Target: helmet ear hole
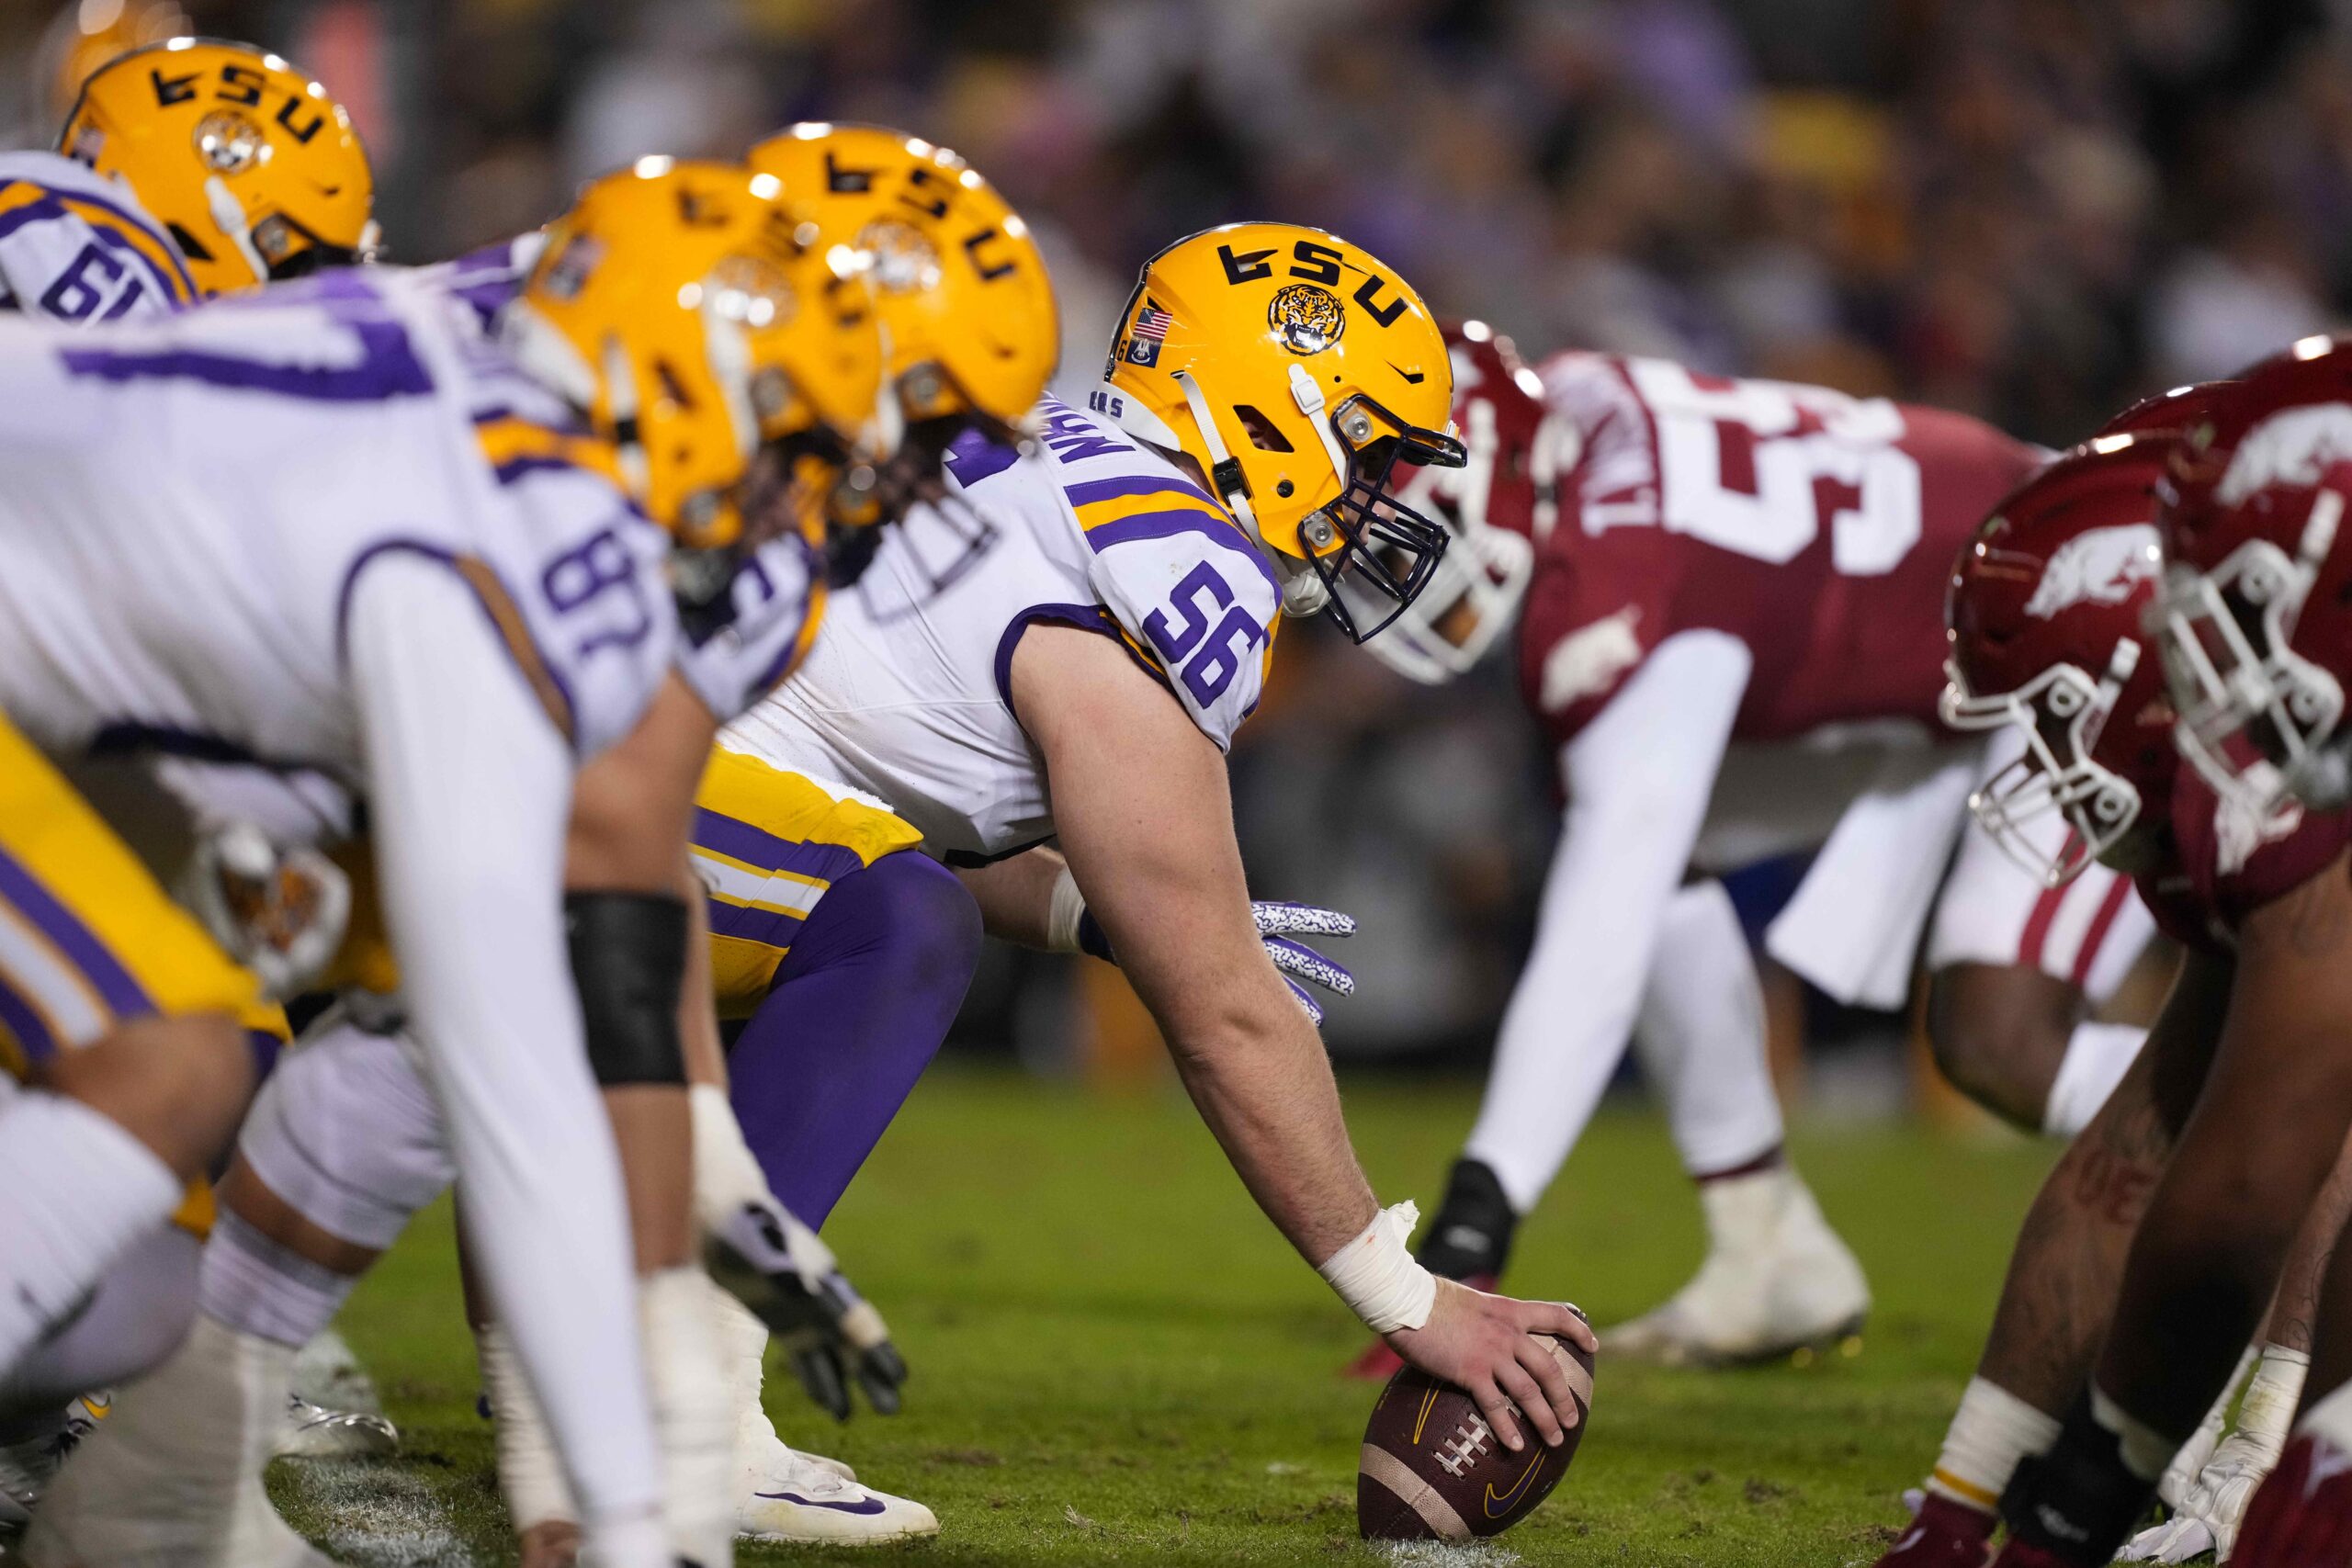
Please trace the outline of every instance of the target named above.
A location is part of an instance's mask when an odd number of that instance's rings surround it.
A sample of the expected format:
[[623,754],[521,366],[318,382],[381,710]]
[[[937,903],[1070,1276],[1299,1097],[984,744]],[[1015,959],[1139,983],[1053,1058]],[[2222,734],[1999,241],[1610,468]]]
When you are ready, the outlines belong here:
[[695,400],[689,395],[671,362],[664,356],[655,360],[652,367],[665,399],[679,409],[693,410]]
[[1258,449],[1275,453],[1292,453],[1295,448],[1271,420],[1253,405],[1236,404],[1232,412]]
[[184,255],[190,260],[209,263],[215,259],[211,252],[198,241],[194,235],[178,222],[168,222],[166,226],[168,232]]

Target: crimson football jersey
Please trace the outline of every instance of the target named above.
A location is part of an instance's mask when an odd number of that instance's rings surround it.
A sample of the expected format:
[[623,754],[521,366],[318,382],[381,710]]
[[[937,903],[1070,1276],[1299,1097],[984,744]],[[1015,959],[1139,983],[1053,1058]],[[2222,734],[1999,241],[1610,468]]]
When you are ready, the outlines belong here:
[[1521,673],[1526,700],[1560,743],[1578,733],[1659,643],[1681,631],[1713,628],[1746,643],[1755,665],[1733,733],[1741,739],[1782,740],[1838,722],[1901,718],[1934,724],[1945,654],[1943,595],[1957,552],[1992,507],[2046,456],[1967,416],[1785,383],[1709,377],[1665,361],[1569,352],[1542,368],[1547,403],[1575,434],[1574,460],[1551,532],[1536,540],[1536,563],[1521,626]]
[[2311,812],[2296,807],[2268,822],[2219,797],[2194,769],[2178,767],[2171,790],[2169,849],[2164,863],[2135,878],[2141,896],[2165,933],[2186,945],[2218,954],[2233,950],[2239,924],[2253,912],[2293,891],[2326,868],[2352,840],[2352,812]]

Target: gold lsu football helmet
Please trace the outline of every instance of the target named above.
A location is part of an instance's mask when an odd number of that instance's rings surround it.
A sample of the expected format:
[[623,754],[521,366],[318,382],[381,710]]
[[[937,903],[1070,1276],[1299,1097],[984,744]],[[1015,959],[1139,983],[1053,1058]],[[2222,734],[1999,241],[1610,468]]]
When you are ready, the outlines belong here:
[[971,417],[1001,435],[1022,428],[1059,360],[1058,315],[1044,259],[1026,224],[997,191],[956,153],[900,132],[874,126],[805,121],[754,146],[745,159],[751,167],[779,176],[793,199],[818,223],[825,243],[847,244],[865,256],[889,349],[888,378],[910,424],[944,417]]
[[[746,538],[741,483],[763,445],[805,445],[840,457],[868,427],[880,392],[883,349],[862,272],[816,244],[812,225],[786,201],[776,178],[732,164],[651,158],[590,185],[554,225],[519,297],[502,316],[502,331],[526,369],[571,400],[618,453],[622,474],[645,511],[687,551],[725,566]],[[724,570],[707,582],[680,582],[689,602],[724,587]]]
[[1147,262],[1121,320],[1093,405],[1135,437],[1191,457],[1219,497],[1269,552],[1284,581],[1284,608],[1294,614],[1328,613],[1358,643],[1374,635],[1427,585],[1449,538],[1445,529],[1396,499],[1413,466],[1461,467],[1465,449],[1447,428],[1453,396],[1449,352],[1419,295],[1370,253],[1324,231],[1287,223],[1231,223],[1177,241]]
[[995,543],[995,526],[943,481],[947,449],[968,430],[1006,445],[1022,438],[1059,357],[1059,315],[1044,260],[1027,226],[990,185],[952,151],[876,126],[804,122],[753,147],[746,162],[782,178],[792,198],[818,223],[821,243],[854,254],[865,268],[882,324],[888,356],[885,412],[903,426],[898,458],[883,466],[855,465],[841,473],[827,500],[829,570],[837,587],[857,581],[882,542],[877,527],[922,502],[954,533],[956,546],[911,564],[934,594],[955,581]]
[[319,84],[274,53],[232,41],[179,38],[118,56],[85,80],[60,137],[59,151],[124,184],[179,246],[199,289],[209,297],[371,257],[377,246],[372,170],[345,108]]

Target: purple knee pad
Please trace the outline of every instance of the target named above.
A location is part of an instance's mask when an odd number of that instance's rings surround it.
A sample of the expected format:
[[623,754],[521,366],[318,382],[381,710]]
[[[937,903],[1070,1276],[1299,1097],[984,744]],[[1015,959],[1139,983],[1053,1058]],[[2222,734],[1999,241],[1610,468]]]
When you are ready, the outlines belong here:
[[977,965],[982,935],[977,905],[951,871],[918,852],[896,852],[834,882],[798,931],[763,1000],[737,1036],[729,1055],[730,1097],[747,1140],[777,1197],[808,1224],[820,1227],[935,1054],[962,1003]]

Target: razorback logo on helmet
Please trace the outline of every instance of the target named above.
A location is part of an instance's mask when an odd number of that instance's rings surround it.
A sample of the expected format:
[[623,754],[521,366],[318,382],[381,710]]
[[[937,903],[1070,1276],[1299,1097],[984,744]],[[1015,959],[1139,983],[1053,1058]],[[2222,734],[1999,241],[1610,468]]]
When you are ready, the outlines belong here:
[[2219,505],[2235,505],[2273,484],[2301,488],[2316,485],[2328,466],[2352,459],[2352,404],[2333,402],[2291,408],[2270,415],[2253,426],[2238,443],[2214,494]]
[[[2217,793],[2214,805],[2214,834],[2216,870],[2222,875],[2233,875],[2245,870],[2256,851],[2265,845],[2285,840],[2301,829],[2304,816],[2302,806],[2290,800],[2277,809],[2262,811],[2250,808],[2243,796]],[[2277,771],[2267,762],[2255,762],[2250,769],[2275,780]],[[2275,784],[2267,787],[2270,794],[2281,794]]]
[[1583,698],[1603,693],[1623,674],[1642,661],[1643,650],[1636,629],[1640,616],[1640,606],[1629,605],[1563,637],[1545,658],[1539,702],[1545,713],[1560,713]]
[[2087,603],[2111,604],[2124,603],[2139,583],[2154,581],[2162,570],[2158,533],[2152,523],[2091,529],[2066,542],[2052,555],[2024,614],[2047,620],[2075,605]]

